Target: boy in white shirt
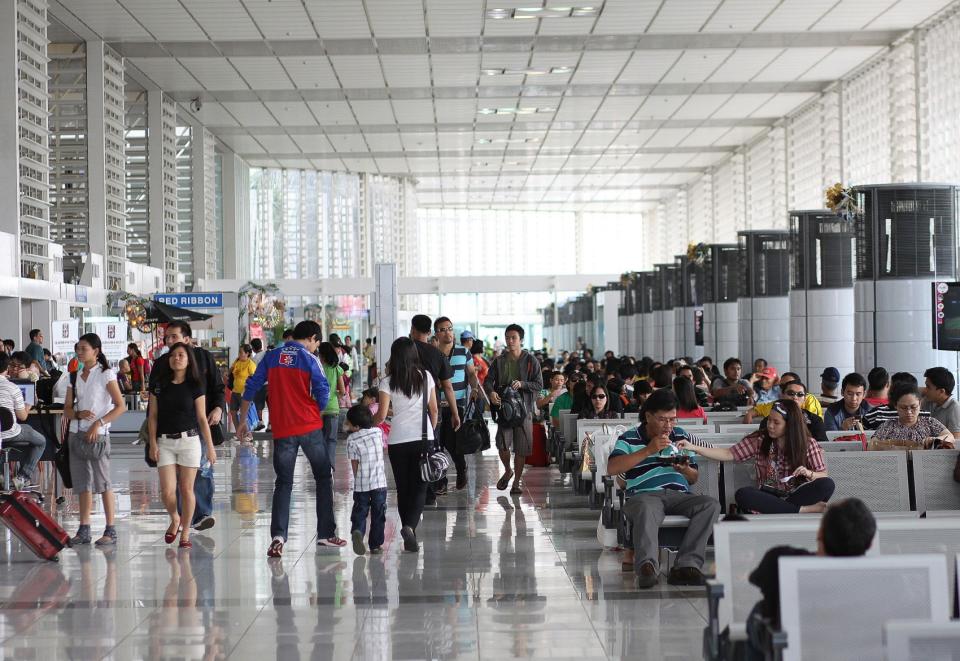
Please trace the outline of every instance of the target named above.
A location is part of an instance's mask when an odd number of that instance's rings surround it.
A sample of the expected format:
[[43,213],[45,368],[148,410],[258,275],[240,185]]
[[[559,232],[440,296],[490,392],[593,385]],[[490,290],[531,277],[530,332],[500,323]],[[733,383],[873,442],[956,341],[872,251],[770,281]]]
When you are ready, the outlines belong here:
[[347,411],[345,430],[351,432],[347,439],[347,455],[350,460],[354,479],[353,491],[354,503],[351,515],[351,535],[354,552],[360,555],[365,554],[364,537],[368,512],[370,517],[370,528],[368,540],[371,554],[379,554],[384,541],[387,484],[385,473],[382,431],[373,425],[373,417],[368,407],[358,403]]

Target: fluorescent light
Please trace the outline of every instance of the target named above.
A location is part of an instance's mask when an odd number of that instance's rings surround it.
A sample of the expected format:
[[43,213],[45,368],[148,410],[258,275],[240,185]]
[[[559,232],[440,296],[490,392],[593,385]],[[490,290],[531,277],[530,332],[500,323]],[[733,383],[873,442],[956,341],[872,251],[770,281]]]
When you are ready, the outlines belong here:
[[602,2],[598,5],[582,6],[543,7],[498,8],[487,9],[486,18],[497,20],[512,20],[559,18],[576,18],[593,17],[598,16],[602,8]]
[[526,138],[480,138],[477,140],[477,144],[504,144],[527,143],[534,143],[539,141],[539,138],[533,137]]
[[507,68],[485,68],[481,69],[481,75],[487,76],[510,75],[523,75],[534,76],[552,74],[565,74],[570,73],[574,70],[574,66],[561,66],[551,67],[550,69],[542,68],[509,69]]
[[478,109],[478,114],[485,115],[525,115],[539,113],[551,113],[557,110],[552,107],[503,107],[497,108],[488,107]]

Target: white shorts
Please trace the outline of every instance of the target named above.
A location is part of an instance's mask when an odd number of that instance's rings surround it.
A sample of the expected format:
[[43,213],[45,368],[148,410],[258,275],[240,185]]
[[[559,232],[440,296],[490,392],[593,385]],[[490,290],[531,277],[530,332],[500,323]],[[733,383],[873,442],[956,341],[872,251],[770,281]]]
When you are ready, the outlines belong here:
[[178,439],[173,439],[160,435],[158,439],[158,467],[170,465],[176,465],[187,467],[199,468],[202,454],[202,447],[200,437],[196,436],[182,437]]

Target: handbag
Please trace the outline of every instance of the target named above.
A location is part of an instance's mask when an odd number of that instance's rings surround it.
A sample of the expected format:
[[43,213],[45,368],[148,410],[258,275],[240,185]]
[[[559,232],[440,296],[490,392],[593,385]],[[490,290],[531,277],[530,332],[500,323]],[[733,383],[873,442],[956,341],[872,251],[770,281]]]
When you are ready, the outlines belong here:
[[489,431],[481,413],[479,420],[475,413],[476,405],[474,401],[469,401],[464,412],[464,419],[456,434],[456,449],[459,454],[472,454],[480,450],[486,442],[489,446]]
[[437,450],[431,446],[427,431],[429,388],[428,381],[424,374],[424,389],[422,395],[422,430],[421,441],[423,449],[419,462],[420,476],[422,480],[427,483],[436,482],[445,477],[447,470],[452,462],[450,457],[445,450]]
[[[55,453],[54,462],[61,479],[65,488],[72,488],[72,475],[70,467],[69,450],[70,421],[68,419],[64,427],[64,432]],[[72,403],[72,407],[75,411],[76,403],[76,385],[78,372],[71,372],[69,378],[73,398]]]

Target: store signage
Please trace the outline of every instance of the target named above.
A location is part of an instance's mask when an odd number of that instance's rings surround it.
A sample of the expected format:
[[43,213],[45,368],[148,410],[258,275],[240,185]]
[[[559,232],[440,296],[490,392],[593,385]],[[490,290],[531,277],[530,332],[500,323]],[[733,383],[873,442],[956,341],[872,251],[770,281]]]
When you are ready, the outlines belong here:
[[158,293],[153,296],[155,301],[176,307],[183,308],[208,309],[213,308],[223,308],[223,293],[219,292],[211,293],[195,292],[197,293]]
[[108,322],[95,324],[95,331],[101,340],[102,350],[107,359],[111,361],[117,361],[126,357],[127,341],[127,324],[124,322]]
[[78,319],[68,319],[66,320],[58,320],[52,322],[52,329],[49,346],[51,353],[73,354],[74,346],[79,338],[79,326]]

